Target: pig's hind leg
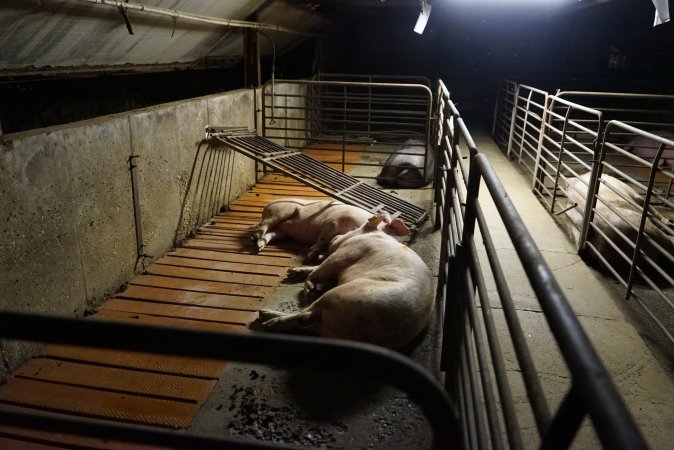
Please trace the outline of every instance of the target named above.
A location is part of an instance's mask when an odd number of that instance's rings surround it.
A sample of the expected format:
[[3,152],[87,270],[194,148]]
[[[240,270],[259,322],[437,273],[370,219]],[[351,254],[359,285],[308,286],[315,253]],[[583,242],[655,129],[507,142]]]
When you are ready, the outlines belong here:
[[287,314],[271,310],[259,310],[259,320],[262,321],[261,325],[266,331],[279,332],[311,332],[315,331],[319,316],[319,313],[308,308],[295,313]]
[[268,243],[274,240],[280,240],[286,237],[286,234],[282,231],[278,229],[273,229],[275,230],[268,231],[256,238],[256,234],[251,235],[251,239],[256,240],[258,251],[262,251]]

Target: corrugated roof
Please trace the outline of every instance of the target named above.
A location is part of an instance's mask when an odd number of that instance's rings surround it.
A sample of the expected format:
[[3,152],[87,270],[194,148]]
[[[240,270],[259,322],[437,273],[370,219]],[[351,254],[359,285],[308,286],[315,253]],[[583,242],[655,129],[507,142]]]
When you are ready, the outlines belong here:
[[[240,57],[243,53],[242,33],[235,28],[158,15],[147,10],[125,9],[133,34],[129,33],[124,17],[113,1],[96,3],[90,0],[5,0],[0,8],[0,74],[23,73],[53,71],[122,68],[137,66],[191,65],[206,57]],[[279,0],[148,0],[132,4],[223,19],[245,20],[256,14],[257,21],[289,28],[301,32],[309,33],[325,25],[327,20],[314,12]],[[299,34],[265,30],[274,41],[277,53],[306,37]],[[272,48],[266,39],[260,39],[263,54],[271,54]]]

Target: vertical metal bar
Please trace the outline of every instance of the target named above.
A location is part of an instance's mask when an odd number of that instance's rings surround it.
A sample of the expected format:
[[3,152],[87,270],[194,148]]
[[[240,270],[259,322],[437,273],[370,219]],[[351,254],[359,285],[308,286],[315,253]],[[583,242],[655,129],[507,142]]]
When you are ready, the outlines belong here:
[[632,289],[637,266],[640,255],[640,250],[643,239],[643,236],[651,199],[652,195],[653,185],[658,168],[659,161],[664,151],[665,147],[665,143],[660,143],[651,167],[648,185],[642,211],[639,228],[636,239],[634,251],[631,263],[627,286],[626,300],[629,300],[632,294]]
[[[478,290],[482,295],[486,293],[486,289],[481,289],[479,280],[475,279],[472,275],[479,274],[479,270],[474,268],[474,260],[470,261],[475,255],[472,251],[475,246],[471,238],[470,246],[464,249],[462,262],[462,266],[466,266],[466,272],[471,273],[472,289],[467,289],[463,296],[466,310],[468,314],[468,323],[469,329],[472,329],[474,353],[478,366],[488,425],[492,443],[492,448],[499,449],[503,448],[501,441],[501,431],[498,417],[496,412],[495,401],[493,394],[492,388],[490,371],[486,361],[484,349],[484,343],[477,316],[474,287],[477,283]],[[485,309],[484,303],[481,309]]]
[[[489,229],[487,222],[480,207],[477,211],[478,223],[489,262],[506,320],[517,359],[521,370],[522,376],[537,426],[540,435],[549,427],[550,413],[536,369],[528,349],[507,282],[505,275],[499,262],[496,250]],[[516,443],[511,442],[511,448],[517,447]],[[502,403],[506,406],[506,402],[502,398]],[[504,419],[508,421],[508,413]]]
[[542,436],[541,449],[551,450],[556,449],[569,449],[574,438],[586,414],[586,411],[577,391],[572,384],[571,388],[566,394],[554,418],[546,432]]
[[560,169],[562,164],[564,153],[564,147],[565,141],[568,122],[571,110],[571,106],[568,106],[567,109],[562,129],[562,135],[560,141],[560,148],[556,168],[551,200],[550,207],[550,213],[554,215],[554,208],[557,195],[557,191],[559,180],[560,173]]
[[136,173],[137,166],[136,161],[137,155],[131,154],[128,159],[130,173],[131,177],[133,206],[134,210],[135,232],[136,236],[137,258],[143,257],[145,244],[144,243],[142,231],[142,224],[141,209],[139,197],[139,191]]
[[532,190],[537,191],[537,185],[544,186],[545,178],[541,165],[541,161],[543,150],[543,145],[545,133],[547,132],[548,126],[547,122],[551,119],[552,115],[550,111],[554,102],[550,96],[546,93],[545,95],[543,115],[541,120],[540,129],[537,146],[536,157],[532,182]]
[[514,135],[515,124],[517,115],[517,106],[519,98],[520,93],[521,85],[517,84],[515,92],[513,109],[511,115],[510,128],[509,132],[508,143],[506,153],[506,158],[511,159],[512,144]]
[[581,398],[594,424],[598,435],[604,446],[608,448],[645,448],[645,443],[636,425],[593,347],[567,302],[558,284],[516,210],[507,195],[494,170],[484,155],[476,155],[470,168],[478,167],[505,225],[541,305],[563,356],[573,376]]
[[[578,245],[578,250],[583,252],[589,231],[589,227],[594,215],[594,209],[596,205],[596,196],[599,189],[599,181],[603,168],[602,163],[603,159],[601,155],[605,153],[601,150],[604,148],[606,140],[606,133],[604,129],[602,132],[603,124],[603,116],[600,111],[598,118],[597,138],[593,144],[594,156],[591,170],[591,174],[586,199],[586,207],[583,216],[583,220]],[[599,136],[604,136],[600,141]]]

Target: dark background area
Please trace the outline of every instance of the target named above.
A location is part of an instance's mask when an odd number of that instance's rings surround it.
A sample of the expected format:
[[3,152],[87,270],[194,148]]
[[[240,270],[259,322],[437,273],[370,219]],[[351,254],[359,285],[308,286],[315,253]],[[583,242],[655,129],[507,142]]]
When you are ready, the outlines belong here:
[[[275,58],[276,78],[302,78],[312,76],[318,67],[322,72],[397,75],[424,75],[433,80],[441,77],[452,93],[452,97],[464,114],[489,121],[498,79],[506,78],[553,92],[557,89],[581,89],[607,91],[672,93],[674,85],[674,24],[668,23],[653,28],[654,8],[651,2],[642,0],[614,0],[601,4],[536,7],[532,2],[509,5],[461,0],[434,1],[432,14],[423,36],[412,32],[419,8],[397,7],[360,10],[354,7],[317,10],[331,18],[332,26],[324,31],[326,39],[308,39]],[[64,123],[243,87],[243,69],[235,64],[219,68],[202,68],[136,73],[28,78],[21,79],[0,77],[0,122],[5,133]],[[271,78],[271,58],[265,57],[262,63],[263,82]]]

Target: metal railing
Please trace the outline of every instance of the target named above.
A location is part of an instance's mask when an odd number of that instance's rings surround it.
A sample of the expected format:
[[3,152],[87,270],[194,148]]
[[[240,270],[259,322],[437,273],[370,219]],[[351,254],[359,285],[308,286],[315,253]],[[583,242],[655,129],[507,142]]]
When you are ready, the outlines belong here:
[[[528,101],[530,91],[542,97],[545,92],[520,84],[517,88],[516,109],[512,115],[510,139],[507,147],[510,155],[517,155],[524,139],[528,140],[526,149],[531,150],[531,143],[538,139],[532,185],[532,190],[575,240],[579,253],[615,277],[626,289],[626,299],[634,298],[669,340],[674,344],[674,331],[665,325],[674,318],[674,285],[671,274],[674,269],[674,229],[668,216],[673,218],[674,204],[671,200],[674,177],[674,96],[653,94],[570,91],[547,94],[542,123],[537,135],[535,125],[541,113],[540,102]],[[535,118],[530,128],[525,128],[531,117]],[[510,87],[504,87],[503,96],[508,94]]]
[[552,214],[556,213],[555,206],[558,195],[559,176],[563,173],[578,176],[582,172],[591,170],[591,162],[595,154],[603,123],[603,116],[601,112],[566,100],[557,96],[548,96],[543,119],[534,169],[532,187],[533,191],[549,209]]
[[[440,129],[440,171],[444,174],[439,180],[442,219],[439,223],[442,229],[438,295],[444,306],[443,369],[446,373],[445,384],[450,397],[459,405],[459,417],[466,448],[524,448],[521,422],[527,415],[514,406],[513,380],[509,373],[520,373],[526,400],[517,402],[528,404],[534,423],[533,430],[542,448],[566,448],[571,445],[584,417],[589,416],[602,443],[607,448],[646,448],[643,438],[539,251],[487,158],[480,154],[463,120],[447,97],[439,103],[445,111]],[[552,413],[520,323],[506,273],[513,268],[502,264],[490,233],[495,225],[493,216],[488,224],[483,210],[484,195],[477,196],[484,187],[505,228],[542,310],[572,379],[561,405]],[[517,364],[516,368],[508,367],[513,361],[505,361],[504,351],[513,351]],[[503,336],[496,324],[502,319],[507,324],[507,335]]]
[[[588,223],[595,235],[601,235],[610,247],[610,252],[603,251],[589,236],[590,229],[583,229],[581,245],[606,267],[626,289],[626,299],[634,298],[665,335],[674,343],[673,331],[666,328],[662,317],[655,313],[644,295],[644,285],[638,286],[637,281],[646,284],[667,309],[669,317],[674,317],[674,304],[666,290],[674,287],[674,244],[671,238],[674,234],[672,222],[661,215],[656,208],[674,208],[670,195],[674,175],[671,168],[664,163],[664,152],[674,152],[674,141],[647,132],[619,121],[610,121],[607,125],[601,147],[598,152],[593,179],[598,180],[589,191],[591,201],[585,213],[584,223]],[[646,141],[650,146],[645,149],[649,154],[635,155],[635,150],[629,146],[636,140]],[[632,190],[638,197],[630,196],[616,183],[615,179],[628,181]],[[631,136],[628,142],[624,142],[626,136]]]

